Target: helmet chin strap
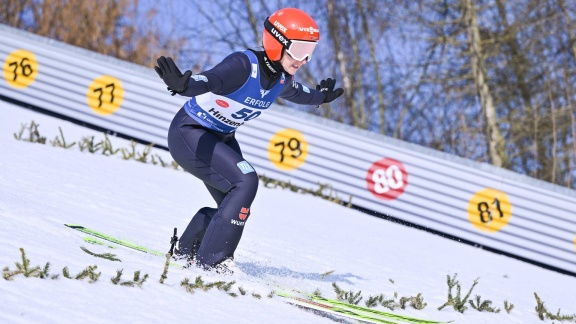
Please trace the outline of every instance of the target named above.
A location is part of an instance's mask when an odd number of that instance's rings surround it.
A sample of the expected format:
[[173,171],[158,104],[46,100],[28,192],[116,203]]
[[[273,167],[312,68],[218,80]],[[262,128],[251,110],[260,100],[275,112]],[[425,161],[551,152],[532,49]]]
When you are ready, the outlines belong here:
[[284,54],[284,50],[283,49],[281,59],[277,61],[273,61],[268,58],[265,51],[263,51],[264,57],[264,62],[267,69],[273,74],[277,74],[281,72],[285,72],[285,71],[280,62]]

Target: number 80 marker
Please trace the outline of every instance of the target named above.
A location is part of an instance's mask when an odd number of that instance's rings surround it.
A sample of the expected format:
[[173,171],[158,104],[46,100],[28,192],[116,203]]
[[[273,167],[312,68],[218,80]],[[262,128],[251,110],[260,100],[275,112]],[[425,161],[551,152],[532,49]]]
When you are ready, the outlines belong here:
[[367,187],[370,192],[379,199],[388,200],[393,200],[402,194],[408,184],[408,175],[402,163],[399,161],[389,158],[385,158],[374,163],[369,169],[366,177]]

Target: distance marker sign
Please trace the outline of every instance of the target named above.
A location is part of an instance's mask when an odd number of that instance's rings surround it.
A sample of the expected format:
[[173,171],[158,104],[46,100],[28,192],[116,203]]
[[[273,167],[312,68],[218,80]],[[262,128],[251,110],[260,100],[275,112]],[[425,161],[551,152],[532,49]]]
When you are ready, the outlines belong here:
[[106,75],[102,75],[92,81],[88,88],[86,96],[87,96],[87,103],[97,115],[111,115],[119,109],[123,101],[124,94],[124,90],[120,81],[120,80],[114,77]]
[[511,205],[507,195],[503,192],[492,188],[486,188],[477,192],[476,192],[470,200],[467,211],[470,223],[477,229],[483,232],[493,233],[499,231],[508,224],[512,216],[512,205]]
[[9,85],[18,89],[22,89],[27,87],[34,82],[38,73],[38,61],[37,63],[34,53],[21,49],[13,52],[5,59],[3,67],[3,76]]
[[278,169],[286,171],[294,170],[302,165],[305,161],[308,154],[308,144],[302,133],[294,129],[283,129],[274,134],[272,138],[270,139],[268,147],[268,158]]
[[384,158],[374,163],[369,169],[366,176],[367,189],[377,198],[385,200],[391,200],[395,199],[403,193],[408,183],[408,174],[405,169],[403,164],[399,161],[389,158]]

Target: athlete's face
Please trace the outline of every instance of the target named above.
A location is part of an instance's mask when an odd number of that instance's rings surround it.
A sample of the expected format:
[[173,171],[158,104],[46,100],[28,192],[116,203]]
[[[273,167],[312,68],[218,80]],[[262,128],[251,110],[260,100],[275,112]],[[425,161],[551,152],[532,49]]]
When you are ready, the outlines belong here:
[[294,75],[301,66],[307,63],[307,60],[305,59],[301,61],[296,60],[293,58],[284,50],[284,52],[280,61],[280,62],[282,66],[286,72],[292,75]]

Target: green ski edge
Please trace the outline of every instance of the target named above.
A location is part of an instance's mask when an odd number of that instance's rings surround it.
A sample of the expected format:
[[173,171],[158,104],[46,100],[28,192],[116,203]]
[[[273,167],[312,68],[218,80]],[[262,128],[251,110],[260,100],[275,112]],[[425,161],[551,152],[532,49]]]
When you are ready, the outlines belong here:
[[[165,257],[166,253],[144,247],[124,240],[118,239],[108,235],[85,227],[81,225],[75,224],[63,224],[66,226],[81,232],[116,244],[122,246],[142,252],[150,254],[161,257]],[[174,266],[179,268],[183,268],[183,266],[175,263],[170,263],[171,266]]]
[[278,296],[287,299],[288,303],[310,309],[344,318],[351,319],[366,323],[376,323],[399,324],[400,322],[388,319],[372,317],[361,313],[324,303],[314,301],[310,299],[296,296],[282,292],[274,292]]
[[372,308],[364,307],[338,300],[328,298],[316,295],[308,294],[309,298],[315,301],[322,301],[330,304],[348,309],[355,310],[359,312],[370,314],[373,316],[380,316],[389,318],[393,319],[407,323],[430,324],[439,324],[452,323],[452,321],[448,321],[448,322],[432,320],[423,319],[415,317],[392,313]]
[[[442,324],[451,322],[446,322],[427,320],[406,316],[396,314],[360,306],[311,294],[301,294],[301,297],[288,293],[279,291],[274,293],[279,296],[287,299],[290,303],[304,307],[339,316],[354,319],[368,323],[390,323],[394,324],[403,323],[430,324]],[[67,227],[109,242],[145,253],[163,257],[167,254],[155,250],[113,237],[109,235],[90,229],[78,224],[63,224]],[[183,269],[183,266],[175,263],[169,264]]]
[[90,236],[87,236],[83,238],[84,241],[91,244],[104,246],[105,245],[110,248],[115,250],[116,246],[106,243],[94,237]]
[[327,309],[339,312],[345,311],[361,317],[359,319],[373,323],[398,323],[431,324],[439,324],[452,323],[452,321],[447,322],[443,321],[430,320],[392,313],[376,309],[351,304],[343,301],[331,299],[311,294],[302,294],[299,296],[284,292],[276,292],[277,295],[289,299],[298,301],[301,306],[317,309],[324,311]]

